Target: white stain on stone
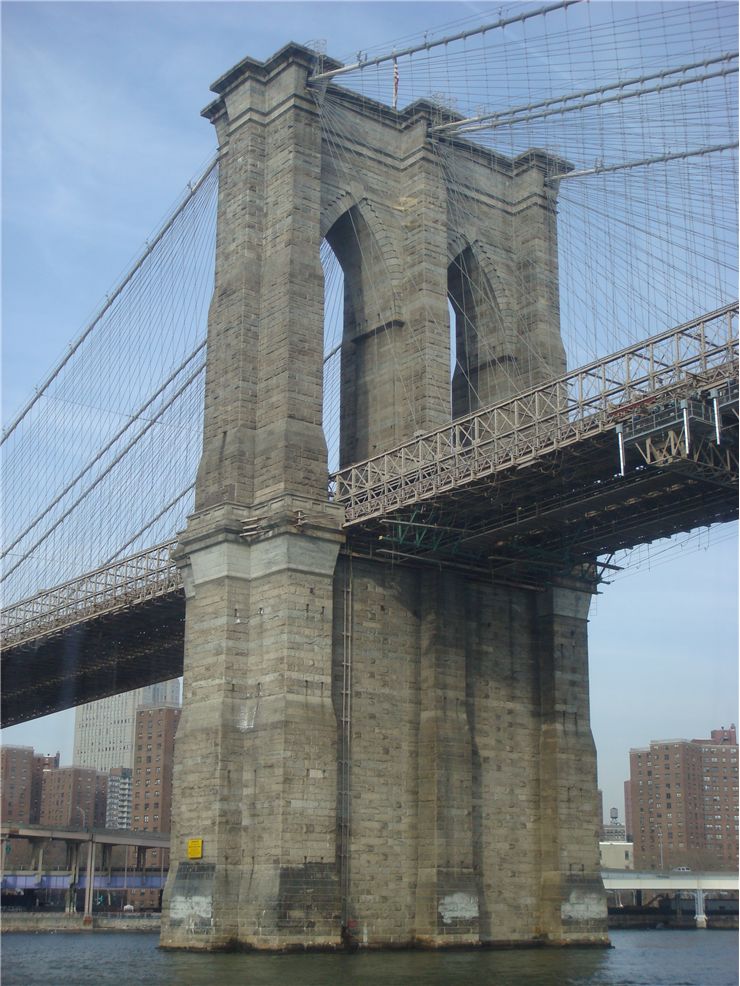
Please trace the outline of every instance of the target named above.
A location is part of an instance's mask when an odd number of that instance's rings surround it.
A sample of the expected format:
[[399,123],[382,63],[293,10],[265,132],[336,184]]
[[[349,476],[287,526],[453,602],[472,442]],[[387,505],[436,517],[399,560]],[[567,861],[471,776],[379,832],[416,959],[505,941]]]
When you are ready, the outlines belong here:
[[204,895],[194,895],[192,896],[174,896],[171,901],[170,912],[171,919],[189,922],[194,919],[200,921],[204,920],[210,921],[212,917],[212,897]]
[[244,732],[254,729],[259,704],[259,700],[252,702],[246,702],[238,718],[237,725],[238,730]]
[[575,921],[592,920],[606,920],[606,904],[605,899],[602,895],[594,894],[574,893],[572,892],[568,900],[561,905],[561,919]]
[[453,920],[477,918],[479,914],[477,897],[469,894],[459,892],[443,897],[440,901],[438,910],[444,924],[450,924]]

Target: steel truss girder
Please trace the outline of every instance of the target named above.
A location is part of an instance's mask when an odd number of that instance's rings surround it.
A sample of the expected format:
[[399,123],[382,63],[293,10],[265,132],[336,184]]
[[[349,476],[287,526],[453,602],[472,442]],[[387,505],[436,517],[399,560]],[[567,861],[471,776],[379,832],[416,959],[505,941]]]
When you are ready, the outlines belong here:
[[691,443],[684,429],[679,431],[671,430],[660,438],[648,437],[642,442],[636,442],[634,446],[648,465],[666,468],[671,466],[682,467],[697,474],[701,473],[703,478],[709,481],[731,486],[736,485],[738,474],[738,459],[737,450],[728,444],[718,445],[705,437],[698,442]]
[[397,560],[425,559],[452,560],[484,566],[499,576],[514,570],[516,578],[545,581],[558,571],[565,572],[595,557],[706,524],[733,519],[737,514],[737,422],[734,410],[726,401],[721,446],[706,436],[694,442],[691,454],[649,463],[636,456],[626,475],[619,475],[615,437],[605,432],[575,446],[559,449],[515,471],[504,471],[426,502],[420,502],[350,530],[350,542],[366,551],[378,551]]
[[182,673],[183,662],[185,606],[184,593],[181,589],[159,597],[134,601],[126,608],[97,615],[73,626],[68,626],[19,645],[4,648],[2,660],[3,681],[1,711],[2,725],[6,726],[110,695],[177,677]]
[[622,420],[649,403],[720,389],[737,380],[737,307],[736,303],[556,379],[499,404],[478,411],[451,424],[335,474],[332,484],[334,499],[345,506],[347,528],[477,482],[482,477],[519,469],[559,449],[576,445],[602,433],[615,430]]
[[28,640],[33,640],[107,613],[128,608],[132,605],[161,597],[182,589],[181,577],[170,555],[177,541],[173,539],[98,569],[4,608],[2,614],[3,647],[18,646]]

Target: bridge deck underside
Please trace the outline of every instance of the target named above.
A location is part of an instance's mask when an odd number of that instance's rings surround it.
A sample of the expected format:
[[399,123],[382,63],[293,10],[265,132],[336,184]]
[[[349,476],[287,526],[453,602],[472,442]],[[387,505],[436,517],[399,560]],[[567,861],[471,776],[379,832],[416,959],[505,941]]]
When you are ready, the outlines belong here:
[[[350,528],[350,541],[355,549],[390,558],[454,562],[484,567],[501,578],[537,584],[595,558],[704,525],[738,518],[737,486],[737,417],[731,410],[723,420],[723,442],[731,467],[714,469],[701,457],[677,457],[664,466],[643,463],[621,475],[616,432],[611,429],[563,449],[552,450],[522,467],[506,470],[401,507]],[[627,460],[634,466],[637,453],[632,449]]]
[[2,724],[7,726],[129,690],[173,678],[182,675],[185,608],[184,592],[181,590],[91,619],[60,632],[17,647],[9,647],[4,651],[2,669]]

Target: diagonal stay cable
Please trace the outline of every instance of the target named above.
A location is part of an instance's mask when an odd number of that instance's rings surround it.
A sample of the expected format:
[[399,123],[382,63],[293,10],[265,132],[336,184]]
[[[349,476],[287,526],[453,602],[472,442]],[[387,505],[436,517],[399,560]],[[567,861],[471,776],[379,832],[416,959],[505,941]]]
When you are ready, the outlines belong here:
[[202,363],[186,380],[161,408],[157,417],[150,419],[137,435],[133,438],[111,462],[46,531],[15,563],[0,576],[0,583],[10,576],[51,534],[96,487],[144,436],[159,420],[164,412],[178,399],[205,368],[205,363]]
[[620,90],[633,85],[642,85],[646,83],[699,68],[707,68],[715,64],[738,59],[739,52],[734,51],[723,53],[714,57],[651,73],[620,80],[596,87],[553,97],[533,103],[521,105],[490,113],[486,113],[437,125],[431,128],[433,133],[441,133],[452,130],[456,131],[461,128],[472,128],[478,124],[491,124],[503,118],[516,116],[522,113],[530,113],[534,110],[547,108],[554,105],[605,93],[615,89]]
[[0,559],[5,557],[70,491],[89,470],[105,455],[135,422],[142,417],[146,411],[177,377],[187,365],[207,344],[204,339],[170,375],[156,391],[134,412],[126,423],[115,434],[95,455],[67,484],[63,489],[23,530],[17,537],[0,552]]
[[545,179],[545,184],[552,184],[568,179],[610,173],[644,167],[655,164],[687,159],[738,148],[738,141],[728,143],[709,146],[695,150],[669,153],[649,157],[636,161],[631,161],[609,165],[597,165],[593,167],[576,170]]
[[183,200],[165,222],[127,274],[108,297],[103,305],[80,335],[70,346],[65,355],[39,386],[32,397],[3,432],[0,438],[0,446],[10,436],[36,403],[43,395],[53,381],[98,324],[105,313],[109,310],[138,271],[175,223],[186,207],[196,195],[218,164],[219,158],[217,154],[196,182],[190,186]]
[[174,497],[152,518],[120,547],[115,553],[103,562],[103,566],[111,564],[119,557],[121,553],[134,544],[136,540],[156,523],[174,506],[187,495],[195,489],[195,482],[192,482]]
[[[679,79],[675,81],[626,92],[622,91],[612,95],[590,100],[586,99],[574,106],[560,106],[535,112],[523,111],[510,111],[511,115],[507,118],[502,118],[497,114],[493,114],[480,120],[467,124],[459,124],[455,133],[466,134],[482,130],[491,130],[559,115],[580,111],[598,106],[621,102],[641,96],[659,94],[666,91],[738,73],[738,67],[730,67],[700,75]],[[616,86],[611,85],[602,89],[608,92]]]

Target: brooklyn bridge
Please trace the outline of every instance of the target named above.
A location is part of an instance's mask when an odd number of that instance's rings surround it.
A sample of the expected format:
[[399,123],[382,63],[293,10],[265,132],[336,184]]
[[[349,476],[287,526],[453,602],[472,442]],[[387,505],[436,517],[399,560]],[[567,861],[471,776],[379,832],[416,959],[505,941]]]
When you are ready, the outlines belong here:
[[[289,43],[264,62],[247,57],[216,81],[204,115],[214,126],[219,151],[65,355],[4,431],[3,726],[182,674],[185,694],[177,741],[171,871],[164,897],[162,945],[177,948],[334,948],[351,938],[363,945],[606,944],[606,906],[599,865],[595,751],[589,721],[587,621],[592,596],[622,553],[641,544],[737,518],[738,469],[736,244],[737,54],[695,23],[672,22],[671,8],[629,27],[643,43],[616,56],[617,25],[581,19],[577,0],[520,7],[480,25],[343,64],[316,47]],[[523,26],[555,47],[564,40],[591,58],[573,60],[571,85],[562,92],[511,30]]]

